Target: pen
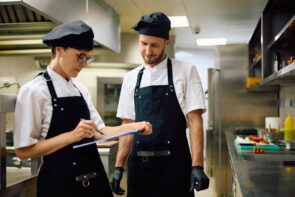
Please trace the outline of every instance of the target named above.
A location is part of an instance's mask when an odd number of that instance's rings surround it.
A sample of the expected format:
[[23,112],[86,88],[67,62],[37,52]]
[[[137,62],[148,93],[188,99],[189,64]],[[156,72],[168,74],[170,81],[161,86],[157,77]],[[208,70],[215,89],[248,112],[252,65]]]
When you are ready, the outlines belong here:
[[[100,130],[95,130],[102,135],[107,135],[105,133]],[[85,119],[81,118],[80,121],[81,119],[81,121]]]
[[95,130],[102,135],[107,135],[105,133],[100,130]]

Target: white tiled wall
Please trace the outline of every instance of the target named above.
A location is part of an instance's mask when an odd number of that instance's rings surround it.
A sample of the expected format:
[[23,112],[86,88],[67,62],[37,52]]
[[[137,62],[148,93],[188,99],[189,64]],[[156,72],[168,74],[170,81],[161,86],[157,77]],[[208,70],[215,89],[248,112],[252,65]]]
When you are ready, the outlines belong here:
[[[34,65],[34,58],[29,56],[12,56],[10,57],[0,57],[0,85],[1,85],[6,82],[17,82],[21,84],[21,85],[32,79],[35,75],[42,71]],[[10,88],[5,88],[0,90],[4,92],[8,90]],[[9,87],[13,89],[13,86]]]
[[[0,87],[5,83],[18,83],[22,85],[33,78],[37,74],[42,71],[35,66],[34,65],[34,61],[33,57],[25,56],[13,56],[9,57],[0,57]],[[11,87],[5,88],[0,89],[0,95],[1,93],[8,94],[17,94],[18,90],[19,90],[17,85],[12,85]],[[14,119],[13,121],[14,114],[12,113],[7,113],[6,118],[6,130],[13,130],[13,125]]]

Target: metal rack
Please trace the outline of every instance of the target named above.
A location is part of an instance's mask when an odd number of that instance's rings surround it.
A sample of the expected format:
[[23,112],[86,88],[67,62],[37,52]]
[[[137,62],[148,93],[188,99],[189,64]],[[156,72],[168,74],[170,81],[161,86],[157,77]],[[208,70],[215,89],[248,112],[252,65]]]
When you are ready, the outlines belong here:
[[20,180],[18,183],[11,185],[8,186],[7,181],[7,165],[6,161],[7,157],[6,136],[6,113],[13,112],[14,112],[15,108],[16,100],[17,96],[15,95],[4,94],[0,94],[0,149],[1,147],[0,156],[0,178],[1,176],[0,185],[0,196],[13,196],[17,195],[20,196],[23,194],[30,194],[30,196],[35,196],[36,176],[40,161],[40,159],[32,159],[31,164],[31,176],[28,178],[24,180]]
[[0,170],[1,168],[0,175],[1,175],[0,190],[4,190],[2,189],[6,188],[6,113],[9,112],[13,112],[15,107],[16,99],[16,95],[0,95],[0,149],[1,147],[0,156],[1,160],[0,165]]

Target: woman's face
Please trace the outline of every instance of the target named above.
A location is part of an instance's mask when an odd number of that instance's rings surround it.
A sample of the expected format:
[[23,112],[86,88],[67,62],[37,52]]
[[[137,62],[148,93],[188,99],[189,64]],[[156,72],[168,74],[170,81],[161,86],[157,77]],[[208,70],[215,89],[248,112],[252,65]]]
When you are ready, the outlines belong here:
[[62,75],[64,78],[69,79],[73,77],[77,77],[81,70],[86,67],[88,63],[92,60],[92,51],[88,51],[71,48],[69,48],[57,47],[56,51],[56,55],[58,59],[58,73]]

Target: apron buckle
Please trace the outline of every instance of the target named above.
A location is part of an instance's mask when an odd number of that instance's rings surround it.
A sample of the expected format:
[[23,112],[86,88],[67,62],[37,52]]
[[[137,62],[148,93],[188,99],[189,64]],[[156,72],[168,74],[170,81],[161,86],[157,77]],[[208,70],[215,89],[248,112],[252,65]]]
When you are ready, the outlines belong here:
[[90,181],[88,180],[83,180],[82,183],[83,187],[88,187],[90,185]]
[[97,176],[97,172],[94,171],[86,174],[84,174],[80,175],[75,177],[76,182],[82,182],[83,187],[87,187],[91,184],[90,183],[89,179],[95,178]]
[[148,160],[148,157],[142,157],[142,161],[145,162],[149,161]]

